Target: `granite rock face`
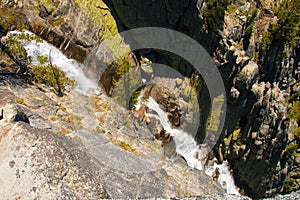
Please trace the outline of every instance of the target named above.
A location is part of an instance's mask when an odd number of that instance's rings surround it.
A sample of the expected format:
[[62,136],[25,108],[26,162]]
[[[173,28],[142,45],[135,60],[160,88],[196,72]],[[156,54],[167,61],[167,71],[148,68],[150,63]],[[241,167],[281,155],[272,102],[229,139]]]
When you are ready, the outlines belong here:
[[[0,120],[0,146],[1,152],[0,159],[1,163],[0,186],[0,196],[6,198],[42,198],[53,199],[57,198],[68,199],[138,198],[200,196],[207,194],[224,194],[225,192],[220,185],[202,172],[188,167],[185,161],[174,152],[166,159],[167,154],[160,141],[155,139],[150,130],[139,120],[129,115],[127,110],[119,105],[110,98],[98,91],[90,91],[87,96],[72,90],[59,99],[50,88],[42,86],[43,92],[38,89],[19,80],[21,85],[0,85],[0,103],[4,118]],[[22,120],[10,120],[16,113],[22,113]],[[31,124],[25,123],[24,119],[28,119]]]
[[67,56],[80,61],[83,61],[90,50],[97,43],[98,39],[97,32],[98,34],[98,29],[93,23],[78,6],[75,2],[66,0],[49,2],[50,1],[41,2],[33,0],[18,2],[20,8],[22,8],[21,13],[22,11],[31,27],[31,31],[35,33],[64,52]]
[[[227,7],[224,16],[219,17],[216,31],[208,30],[205,12],[208,1],[186,0],[170,1],[147,0],[77,1],[73,0],[47,1],[23,0],[25,1],[8,1],[8,6],[16,6],[18,12],[21,12],[30,26],[30,30],[62,50],[67,55],[79,61],[84,61],[90,51],[101,41],[121,30],[147,26],[156,26],[174,29],[190,36],[202,45],[212,57],[221,72],[227,95],[227,109],[225,126],[219,140],[214,149],[214,155],[220,161],[227,159],[233,169],[236,182],[243,192],[255,198],[273,196],[277,193],[300,189],[299,168],[299,138],[294,133],[298,128],[298,122],[288,116],[289,111],[293,106],[292,98],[298,100],[299,84],[299,60],[300,56],[299,45],[292,49],[281,43],[273,43],[267,52],[258,50],[262,34],[274,20],[273,12],[276,1],[235,1],[235,6]],[[92,95],[88,98],[78,97],[85,103],[78,107],[74,106],[75,115],[67,102],[72,102],[66,97],[64,104],[48,92],[46,96],[42,91],[31,88],[14,87],[10,90],[4,85],[25,85],[22,81],[15,79],[9,75],[0,76],[1,91],[0,102],[3,114],[0,113],[0,122],[8,131],[15,122],[7,123],[6,112],[16,111],[18,117],[10,121],[23,121],[30,122],[30,126],[20,122],[4,137],[9,141],[11,136],[18,137],[15,132],[24,131],[24,137],[29,137],[42,129],[67,136],[51,135],[49,140],[67,141],[71,145],[78,140],[87,148],[78,157],[96,158],[98,154],[104,156],[101,149],[109,149],[111,153],[126,154],[125,158],[147,157],[154,166],[164,153],[160,143],[157,143],[147,128],[134,119],[128,118],[125,110],[115,105],[111,106],[106,98]],[[160,179],[170,183],[166,197],[173,197],[179,184],[179,197],[185,194],[183,187],[186,183],[184,172],[180,173],[172,168],[167,167],[142,177],[118,172],[103,179],[105,181],[95,183],[101,192],[93,193],[94,197],[118,197],[123,184],[129,185],[122,197],[150,197],[143,184],[148,185]],[[138,56],[148,57],[150,61],[169,65],[191,79],[195,71],[186,61],[168,52],[153,50],[137,52]],[[200,124],[204,131],[208,120],[210,102],[202,81],[198,98],[200,103]],[[57,179],[61,189],[55,194],[63,193],[85,198],[87,194],[80,189],[72,188],[72,184]],[[111,77],[116,77],[114,64],[100,82],[109,95],[113,86]],[[246,33],[248,15],[257,7],[259,20],[254,23],[255,30],[250,37]],[[207,192],[207,188],[201,187],[201,182],[210,182],[207,178],[190,181],[195,185],[188,194],[195,195]],[[179,87],[188,88],[180,98],[186,100],[190,89],[184,82],[178,80]],[[106,159],[104,165],[115,163],[122,167],[122,162],[117,159]],[[93,73],[98,71],[97,65],[98,59],[94,63],[86,63]],[[129,62],[134,66],[140,64],[131,52]],[[109,52],[98,52],[102,60],[112,57]],[[182,160],[176,156],[173,160],[176,166],[182,166]],[[114,188],[109,179],[122,182]],[[163,104],[173,103],[173,100],[166,100],[162,96]],[[2,166],[16,166],[12,160]],[[153,186],[153,190],[166,194],[161,189]],[[201,138],[205,134],[202,130],[195,138]],[[102,144],[93,144],[95,136]],[[174,179],[162,179],[165,173]],[[106,137],[98,136],[90,133],[103,133]],[[111,107],[120,108],[109,113]],[[213,191],[219,191],[219,187],[214,185]],[[146,181],[140,184],[135,182],[141,179]],[[5,109],[17,104],[17,108]],[[102,175],[97,168],[94,172]],[[78,164],[73,160],[71,166]],[[193,176],[198,177],[194,172],[190,172]],[[136,166],[144,162],[137,161]],[[112,179],[124,176],[124,179]],[[148,177],[157,177],[148,181]],[[2,37],[6,34],[0,30]],[[158,150],[151,154],[152,149]],[[132,188],[138,188],[133,193]],[[66,156],[71,152],[65,151]],[[166,82],[160,86],[167,86]],[[143,165],[142,169],[149,169]],[[123,42],[118,40],[117,45]],[[85,151],[90,148],[94,151]],[[137,184],[130,185],[132,181]],[[1,66],[6,64],[1,61]],[[88,109],[82,110],[87,105]],[[191,104],[188,109],[193,109]],[[77,132],[76,137],[72,132]],[[121,115],[122,120],[118,120]],[[43,131],[43,135],[48,135]]]
[[[290,106],[288,100],[295,92],[294,86],[299,78],[299,46],[289,51],[283,43],[276,42],[272,44],[267,52],[260,49],[259,42],[262,33],[266,31],[272,19],[272,10],[275,6],[274,1],[264,2],[258,1],[254,2],[242,1],[228,7],[224,16],[220,19],[217,32],[211,32],[206,25],[205,16],[207,1],[150,1],[112,0],[112,6],[123,26],[129,29],[147,26],[155,26],[174,29],[190,36],[200,43],[208,52],[212,56],[222,75],[227,95],[227,113],[225,125],[219,141],[214,150],[215,156],[221,161],[225,159],[229,160],[234,171],[236,182],[247,194],[255,198],[275,195],[276,193],[285,192],[289,181],[293,186],[295,190],[299,189],[299,179],[294,175],[299,174],[299,156],[293,157],[288,157],[291,146],[296,148],[299,153],[299,139],[292,134],[295,130],[294,121],[287,116]],[[149,58],[154,63],[156,62],[166,64],[186,75],[191,76],[194,72],[191,66],[170,53],[153,50],[147,53],[141,52],[141,54]],[[256,28],[249,37],[246,32],[248,16],[244,13],[252,13],[254,7],[258,8],[258,19],[255,23]],[[210,103],[205,100],[209,98],[203,90],[199,97],[199,101],[203,107],[209,107]],[[206,112],[202,110],[201,126],[205,127],[208,117]],[[283,54],[287,55],[286,63],[280,58]],[[258,62],[254,59],[258,54]],[[196,136],[201,137],[202,132]]]

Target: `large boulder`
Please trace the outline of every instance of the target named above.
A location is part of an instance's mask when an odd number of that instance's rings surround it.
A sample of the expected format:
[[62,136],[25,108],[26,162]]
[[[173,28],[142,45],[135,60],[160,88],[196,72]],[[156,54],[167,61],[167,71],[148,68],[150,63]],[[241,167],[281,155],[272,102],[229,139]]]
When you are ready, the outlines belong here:
[[181,109],[179,103],[179,99],[176,98],[176,95],[171,92],[169,88],[163,86],[159,86],[156,84],[150,84],[145,87],[143,91],[144,92],[144,96],[147,100],[148,97],[152,97],[161,107],[167,114],[169,119],[170,123],[177,127],[180,126]]

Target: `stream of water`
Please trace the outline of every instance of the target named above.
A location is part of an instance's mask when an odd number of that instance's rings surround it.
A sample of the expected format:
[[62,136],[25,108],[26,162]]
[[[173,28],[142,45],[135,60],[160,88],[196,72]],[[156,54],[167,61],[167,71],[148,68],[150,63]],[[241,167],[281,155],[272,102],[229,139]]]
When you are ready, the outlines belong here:
[[[199,155],[201,154],[200,149],[193,137],[188,134],[183,132],[182,130],[176,129],[171,128],[171,125],[168,119],[168,117],[166,113],[159,107],[159,105],[153,98],[149,97],[148,101],[146,102],[146,106],[151,109],[155,111],[157,115],[152,114],[148,114],[149,116],[157,118],[160,122],[161,124],[164,128],[166,132],[170,133],[173,137],[176,144],[176,152],[180,155],[184,157],[188,165],[194,168],[201,170],[203,170],[203,168],[200,160],[198,160]],[[198,155],[197,157],[194,155]]]
[[[45,41],[40,42],[36,42],[35,40],[28,41],[24,40],[23,45],[27,53],[27,55],[31,57],[32,64],[37,65],[41,65],[36,56],[42,56],[46,57],[50,60],[51,59],[52,64],[57,66],[61,70],[65,72],[67,77],[71,79],[76,81],[77,84],[75,90],[82,93],[86,94],[86,93],[90,88],[97,89],[98,87],[96,80],[91,80],[84,74],[79,65],[75,60],[67,58],[60,50]],[[34,35],[34,34],[28,31],[25,32],[13,31],[11,33],[21,34],[25,34]]]
[[[57,66],[60,70],[64,71],[68,77],[76,81],[77,85],[75,89],[80,92],[85,94],[89,89],[97,89],[98,87],[97,81],[89,79],[82,71],[79,64],[73,59],[69,59],[58,49],[45,41],[41,42],[37,42],[33,40],[31,41],[23,41],[24,48],[27,52],[28,56],[30,56],[32,60],[32,64],[37,65],[41,65],[36,56],[44,56],[51,59],[52,63]],[[203,167],[200,160],[201,154],[199,146],[191,135],[188,134],[179,129],[173,129],[166,113],[161,109],[159,105],[154,99],[150,97],[147,102],[141,102],[141,95],[138,100],[139,102],[136,108],[139,108],[140,104],[144,103],[147,107],[156,112],[158,114],[146,114],[152,117],[154,117],[158,119],[164,128],[166,132],[170,133],[173,137],[176,144],[176,152],[180,155],[184,157],[187,163],[190,167],[198,169],[203,171],[204,165]],[[224,164],[219,165],[215,164],[214,166],[205,167],[205,173],[211,177],[216,168],[220,168],[219,169],[220,174],[218,178],[218,182],[226,189],[228,194],[239,194],[236,188],[227,162],[222,163]],[[11,33],[15,33],[20,34],[20,32],[15,31]],[[27,31],[26,34],[34,34]]]
[[223,163],[221,164],[214,163],[214,165],[212,166],[206,166],[205,169],[205,173],[211,177],[217,168],[219,169],[219,175],[217,179],[217,180],[221,185],[227,192],[227,194],[231,194],[240,195],[240,194],[237,190],[235,185],[234,180],[231,173],[230,172],[229,164],[227,161],[223,161]]
[[[198,169],[203,171],[204,166],[202,166],[201,160],[198,158],[201,158],[201,153],[200,146],[196,142],[192,136],[178,129],[173,129],[170,122],[169,122],[167,114],[162,110],[157,102],[153,98],[149,97],[149,99],[145,103],[146,106],[157,113],[157,115],[153,114],[147,114],[148,116],[157,118],[166,131],[172,135],[176,144],[176,152],[180,155],[184,157],[187,163],[190,167]],[[204,170],[207,175],[212,176],[216,169],[218,167],[219,173],[217,180],[221,185],[226,190],[228,194],[232,194],[239,195],[239,193],[236,188],[232,175],[231,175],[229,166],[226,160],[221,164],[214,164],[214,166],[205,166]],[[139,99],[138,103],[142,103],[140,99]],[[194,155],[198,155],[197,157]]]

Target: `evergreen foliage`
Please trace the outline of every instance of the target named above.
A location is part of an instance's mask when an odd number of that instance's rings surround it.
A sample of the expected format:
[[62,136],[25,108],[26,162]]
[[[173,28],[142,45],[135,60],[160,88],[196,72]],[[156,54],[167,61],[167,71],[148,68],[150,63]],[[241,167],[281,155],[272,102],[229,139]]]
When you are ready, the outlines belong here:
[[299,125],[300,121],[300,101],[295,101],[293,104],[293,105],[290,109],[288,113],[289,117],[289,118],[294,119]]
[[135,110],[136,107],[135,107],[138,102],[138,98],[140,94],[140,91],[134,91],[130,97],[129,104],[129,110]]
[[40,62],[41,66],[35,66],[30,63],[30,59],[27,55],[26,51],[21,43],[25,41],[30,41],[34,40],[36,42],[42,42],[42,39],[35,35],[24,32],[20,33],[11,33],[1,40],[1,49],[21,68],[22,72],[28,72],[28,65],[31,65],[32,67],[27,75],[31,74],[27,78],[32,81],[50,86],[52,86],[59,96],[62,96],[66,86],[75,86],[75,81],[68,78],[63,71],[60,71],[56,65],[52,65],[51,60],[44,56],[37,56],[37,60]]
[[112,78],[112,83],[114,88],[113,92],[113,96],[116,101],[127,108],[129,108],[131,95],[131,92],[134,91],[137,86],[138,82],[138,78],[136,75],[135,69],[134,68],[129,61],[128,56],[129,55],[125,55],[115,62],[116,68],[116,76]]
[[300,39],[300,1],[298,0],[283,0],[275,9],[275,14],[277,18],[277,23],[272,24],[271,23],[269,28],[267,34],[266,32],[262,43],[262,47],[264,50],[268,50],[270,48],[271,44],[277,41],[288,44],[292,47],[299,43]]
[[15,11],[14,7],[0,6],[0,13],[1,11],[0,20],[0,37],[4,36],[9,31],[17,29],[18,30],[22,30],[30,28],[28,27],[30,26],[26,23],[25,18],[21,13]]
[[58,96],[62,96],[62,92],[66,89],[66,86],[75,86],[75,81],[68,78],[64,72],[60,70],[59,69],[56,65],[47,64],[45,65],[34,66],[32,70],[32,80],[40,84],[44,84],[53,87],[56,92],[57,92]]
[[66,86],[70,86],[73,87],[75,86],[75,81],[70,79],[66,76],[65,72],[61,71],[57,66],[52,64],[50,54],[51,56],[51,52],[50,52],[49,56],[49,60],[46,56],[42,56],[38,55],[37,58],[41,65],[37,66],[33,66],[32,71],[32,80],[40,84],[44,84],[53,87],[58,96],[63,96],[63,92],[66,88]]
[[246,24],[245,32],[244,36],[243,45],[244,50],[247,50],[249,46],[249,41],[253,32],[254,32],[254,28],[255,22],[257,18],[258,10],[256,9],[254,10],[253,10],[251,14],[248,16]]
[[205,25],[206,25],[209,32],[217,32],[218,29],[222,30],[222,27],[219,26],[220,22],[223,22],[224,18],[225,12],[230,4],[230,0],[206,0],[206,6],[203,10],[203,14],[204,20]]

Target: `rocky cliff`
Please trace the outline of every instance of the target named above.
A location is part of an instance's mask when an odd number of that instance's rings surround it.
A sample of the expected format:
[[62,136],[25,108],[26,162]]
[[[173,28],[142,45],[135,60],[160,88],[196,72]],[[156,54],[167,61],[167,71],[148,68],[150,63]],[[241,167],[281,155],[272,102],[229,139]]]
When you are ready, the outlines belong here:
[[8,199],[19,198],[44,198],[48,199],[59,198],[85,199],[122,198],[141,198],[198,196],[212,194],[226,195],[224,189],[203,172],[189,168],[180,156],[173,155],[172,159],[167,158],[160,141],[155,139],[149,129],[142,124],[140,120],[128,115],[128,111],[120,106],[105,95],[98,91],[84,95],[73,90],[65,91],[64,97],[58,97],[51,88],[40,85],[38,90],[37,85],[31,86],[25,83],[23,79],[17,76],[10,76],[2,69],[0,75],[1,80],[0,91],[1,118],[0,123],[1,128],[0,135],[1,163],[0,168],[2,172],[0,176],[0,192],[1,196]]
[[[100,42],[121,31],[138,27],[153,26],[168,28],[187,34],[201,44],[213,58],[222,75],[227,95],[227,105],[226,122],[219,140],[214,149],[214,155],[220,163],[225,159],[229,161],[238,187],[247,195],[256,198],[266,197],[298,190],[300,186],[299,171],[300,158],[299,153],[299,53],[299,1],[258,1],[178,0],[174,1],[160,0],[144,0],[81,1],[71,0],[49,1],[24,0],[1,3],[2,14],[0,30],[1,37],[6,35],[8,31],[18,28],[19,23],[25,24],[28,29],[54,45],[70,57],[83,62],[90,51]],[[177,192],[175,184],[181,197],[185,192],[179,178],[174,175],[178,172],[171,168],[143,174],[125,174],[111,169],[101,170],[103,163],[93,160],[96,156],[92,153],[100,150],[91,151],[94,143],[82,135],[73,135],[73,126],[77,125],[84,130],[91,127],[85,127],[92,119],[79,115],[72,125],[68,122],[69,110],[60,109],[56,103],[62,101],[56,99],[47,103],[47,107],[39,100],[31,101],[30,95],[48,98],[38,90],[28,93],[16,88],[7,93],[8,87],[3,85],[3,96],[11,98],[10,102],[14,102],[21,98],[25,100],[25,106],[21,102],[21,107],[3,100],[3,110],[14,110],[15,118],[11,121],[25,121],[36,128],[30,127],[22,122],[15,125],[11,122],[3,124],[3,138],[18,149],[15,141],[32,140],[36,137],[41,148],[23,147],[25,152],[53,152],[43,148],[44,141],[54,141],[48,146],[59,149],[69,162],[62,161],[57,170],[62,174],[52,181],[43,180],[36,185],[34,181],[29,191],[46,183],[56,191],[56,197],[63,195],[98,198],[111,197],[151,197],[145,185],[152,185],[154,197],[164,194],[169,198]],[[139,58],[146,57],[153,63],[167,64],[180,72],[188,78],[192,78],[197,72],[189,63],[173,54],[164,51],[150,50],[131,53],[118,61],[105,73],[100,82],[109,96],[114,85],[113,79],[118,79],[121,74],[116,74],[116,68],[125,64],[135,66],[142,62]],[[97,119],[101,121],[104,127],[92,127],[93,132],[104,132],[112,143],[130,151],[134,149],[137,157],[141,156],[140,151],[147,155],[148,150],[131,147],[132,138],[111,127],[121,127],[120,122],[115,120],[121,115],[125,117],[126,111],[108,116],[105,113],[106,106],[99,108],[97,103],[98,97],[94,97],[88,101],[93,103],[86,111],[94,109]],[[201,104],[200,129],[196,138],[200,143],[204,136],[210,112],[210,104],[204,82],[200,79],[198,100]],[[79,183],[89,182],[94,187],[84,188],[75,188],[70,177],[78,177]],[[134,126],[123,132],[137,134],[141,132],[151,135],[143,125],[136,130]],[[106,145],[106,139],[96,134],[101,148],[110,149],[114,152],[115,148]],[[174,176],[168,190],[150,183],[162,183]],[[132,181],[143,179],[143,182],[133,181],[135,185],[130,185],[122,195],[117,188]],[[2,62],[1,67],[17,68],[16,62]],[[3,77],[0,81],[15,85],[19,80]],[[202,188],[199,194],[194,187],[188,191],[188,195],[199,195],[207,189]],[[70,133],[71,138],[60,135],[52,135],[42,129],[52,132]],[[49,156],[49,165],[60,159],[56,152],[53,157]],[[59,115],[59,120],[45,120],[52,111],[54,116]],[[54,175],[50,168],[43,177],[50,180]],[[106,52],[102,52],[101,62],[111,55]],[[65,166],[79,166],[70,171],[64,172]],[[16,160],[8,160],[10,168],[14,169]],[[11,156],[21,157],[17,150],[11,152]],[[81,162],[76,158],[88,157],[92,158]],[[122,140],[115,138],[115,133],[122,134]],[[11,12],[19,13],[17,17],[11,19]],[[99,174],[102,180],[95,179],[92,174]],[[93,72],[97,71],[99,64],[89,65],[94,67]],[[69,145],[73,147],[78,154],[68,150]],[[220,191],[218,186],[212,186],[214,192]],[[46,108],[31,113],[38,107]],[[114,183],[110,177],[119,177]],[[207,176],[200,181],[209,182]],[[124,41],[118,40],[114,45],[118,45]],[[19,171],[26,167],[17,165]],[[88,166],[95,166],[90,173]],[[115,182],[121,182],[119,186],[113,186]],[[86,149],[75,148],[84,145]],[[83,144],[78,144],[76,140],[81,140]],[[150,146],[156,148],[155,141]],[[147,168],[145,163],[137,163]],[[115,159],[106,162],[117,162]],[[48,190],[39,192],[46,194]],[[54,108],[48,109],[49,104]],[[192,176],[199,177],[192,172]],[[82,174],[80,170],[87,172]]]
[[[271,23],[275,27],[274,15],[278,18],[277,26],[288,26],[282,22],[284,13],[290,13],[294,9],[299,11],[299,4],[286,1],[279,5],[279,1],[232,1],[198,1],[194,0],[186,1],[118,1],[112,0],[112,6],[123,26],[130,29],[138,27],[155,26],[170,28],[185,33],[199,42],[213,57],[222,75],[227,92],[227,101],[228,107],[225,126],[218,145],[215,146],[215,154],[219,160],[228,159],[233,169],[237,183],[249,195],[255,198],[273,195],[280,192],[286,192],[292,189],[297,190],[299,186],[299,155],[299,139],[296,133],[298,129],[295,125],[295,119],[288,114],[298,102],[299,72],[299,39],[293,45],[289,42],[293,37],[287,39],[282,35],[272,31],[272,27],[268,28]],[[174,67],[184,74],[191,75],[194,71],[178,58],[165,52],[153,52],[154,62],[162,62]],[[294,18],[284,19],[296,22],[292,26],[299,26],[299,15]],[[299,35],[299,28],[294,34]],[[274,34],[273,39],[267,34]],[[204,102],[200,94],[200,102]],[[292,27],[288,30],[293,32]]]

